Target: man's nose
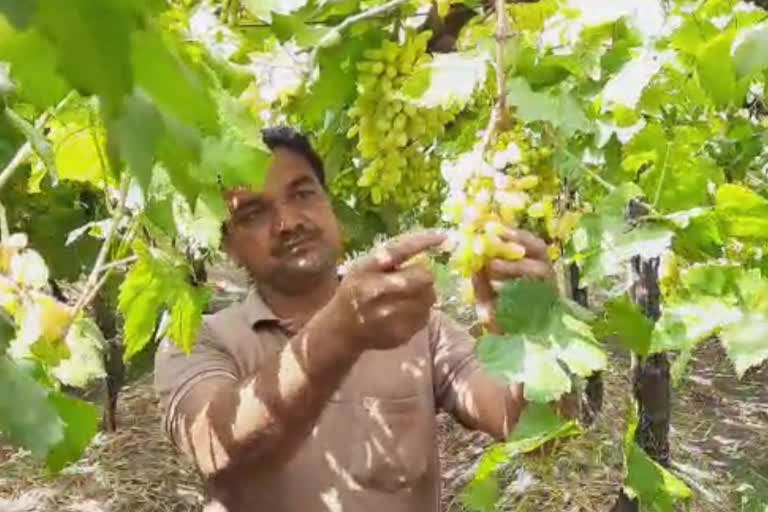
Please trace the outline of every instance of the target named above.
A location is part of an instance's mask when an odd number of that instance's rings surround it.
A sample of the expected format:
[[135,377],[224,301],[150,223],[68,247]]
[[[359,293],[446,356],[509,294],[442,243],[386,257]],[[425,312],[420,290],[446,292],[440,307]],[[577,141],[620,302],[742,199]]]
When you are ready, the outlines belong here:
[[281,205],[278,209],[276,220],[275,232],[280,233],[291,232],[303,225],[303,220],[299,212],[287,205]]

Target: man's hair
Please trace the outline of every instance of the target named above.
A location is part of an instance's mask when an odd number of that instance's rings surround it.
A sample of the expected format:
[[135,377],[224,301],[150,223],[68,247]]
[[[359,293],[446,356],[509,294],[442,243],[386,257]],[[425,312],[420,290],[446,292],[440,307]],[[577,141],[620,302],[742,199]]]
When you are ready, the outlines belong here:
[[272,150],[282,147],[291,150],[305,158],[310,164],[315,175],[322,186],[326,188],[324,166],[322,160],[310,143],[307,137],[292,128],[285,126],[278,126],[262,129],[262,136],[264,143]]

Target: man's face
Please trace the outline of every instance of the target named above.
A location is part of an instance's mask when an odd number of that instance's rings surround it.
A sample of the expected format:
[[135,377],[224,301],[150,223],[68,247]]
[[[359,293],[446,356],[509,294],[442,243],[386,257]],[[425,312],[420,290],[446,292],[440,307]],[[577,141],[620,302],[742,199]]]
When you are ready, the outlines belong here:
[[247,269],[255,280],[285,291],[298,291],[314,283],[314,278],[321,277],[334,267],[341,249],[341,234],[328,196],[316,177],[309,162],[301,155],[289,149],[279,147],[274,150],[272,164],[268,170],[263,189],[258,192],[245,189],[236,189],[225,192],[231,213],[225,243],[228,252]]

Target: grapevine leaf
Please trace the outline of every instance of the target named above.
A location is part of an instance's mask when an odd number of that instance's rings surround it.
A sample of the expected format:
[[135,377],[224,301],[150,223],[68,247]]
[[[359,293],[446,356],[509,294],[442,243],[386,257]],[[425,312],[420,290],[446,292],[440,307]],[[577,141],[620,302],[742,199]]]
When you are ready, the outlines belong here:
[[494,476],[490,476],[482,479],[473,479],[462,492],[462,504],[469,510],[475,512],[492,512],[496,510],[495,505],[501,495],[498,479]]
[[670,472],[651,459],[635,442],[631,444],[627,458],[627,474],[624,485],[637,497],[643,508],[655,512],[673,512],[676,501],[688,499],[692,495],[686,485]]
[[135,247],[139,260],[132,266],[120,288],[118,303],[118,308],[125,320],[124,331],[124,340],[125,348],[124,359],[127,360],[140,351],[151,339],[159,315],[164,304],[164,299],[167,290],[165,285],[169,271],[166,265],[152,257],[146,247],[140,244]]
[[29,30],[22,33],[5,32],[0,24],[0,58],[10,64],[12,77],[19,87],[19,93],[22,98],[30,102],[40,109],[46,108],[57,103],[67,92],[69,88],[66,80],[57,72],[58,60],[55,47],[35,30]]
[[724,301],[718,298],[703,296],[679,304],[673,303],[664,308],[662,315],[654,326],[649,349],[650,354],[672,351],[690,351],[699,343],[714,335],[720,329],[738,320],[741,316],[739,309],[729,305]]
[[725,31],[706,42],[705,46],[701,49],[697,60],[696,69],[699,82],[703,89],[708,92],[718,106],[727,106],[735,99],[737,86],[733,62],[731,55],[731,47],[734,36],[733,31]]
[[135,94],[126,98],[120,115],[111,124],[110,132],[114,135],[124,161],[127,165],[129,171],[133,174],[144,191],[148,189],[151,180],[157,142],[162,135],[164,130],[161,116],[155,107],[141,95]]
[[194,210],[190,209],[187,203],[176,198],[174,204],[173,214],[178,232],[196,245],[214,249],[219,247],[221,240],[221,230],[222,222],[228,218],[228,208],[218,188],[214,186],[203,187],[195,202]]
[[729,236],[762,241],[768,239],[768,201],[753,191],[740,185],[732,184],[725,184],[718,188],[716,195],[715,208],[718,217],[726,232]]
[[356,63],[362,58],[364,50],[380,44],[380,34],[376,31],[368,31],[357,37],[345,38],[341,43],[335,46],[320,49],[317,56],[319,71],[316,79],[310,83],[306,84],[304,91],[291,106],[291,110],[300,113],[300,118],[303,126],[309,129],[317,129],[323,127],[329,116],[337,116],[354,99],[356,92],[356,78],[358,73]]
[[510,281],[501,289],[495,311],[495,318],[499,325],[504,331],[521,333],[530,332],[537,332],[546,328],[550,320],[552,312],[558,302],[558,293],[556,288],[549,282],[529,278]]
[[174,55],[159,35],[146,31],[135,31],[132,37],[132,62],[137,84],[145,90],[160,106],[181,121],[195,125],[208,133],[216,133],[218,129],[217,112],[216,104],[200,77],[196,76],[194,72],[186,66],[178,56]]
[[509,105],[517,108],[517,116],[524,122],[546,121],[562,131],[564,135],[571,136],[578,132],[593,132],[593,127],[576,100],[571,94],[563,92],[559,93],[537,92],[533,91],[526,80],[517,76],[509,80],[507,84],[508,98]]
[[531,403],[524,408],[516,425],[505,444],[505,450],[512,456],[533,451],[553,440],[574,436],[581,434],[582,430],[577,421],[573,420],[567,422],[560,418],[549,404]]
[[187,353],[191,351],[202,323],[202,315],[210,298],[210,291],[205,288],[198,288],[186,283],[174,294],[173,304],[171,308],[171,320],[169,328],[169,337],[177,346]]
[[643,508],[656,512],[672,512],[677,501],[689,498],[691,494],[687,486],[668,471],[648,456],[645,452],[635,441],[635,437],[639,422],[639,416],[636,403],[632,402],[628,408],[627,430],[625,436],[623,449],[625,462],[625,491],[631,498],[637,498]]
[[702,131],[689,126],[676,126],[668,134],[659,123],[650,123],[626,145],[623,166],[629,172],[641,172],[640,184],[646,195],[653,202],[653,206],[665,211],[679,211],[707,204],[709,200],[709,182],[719,183],[724,180],[723,172],[709,158],[696,155],[707,141],[706,136]]
[[228,136],[215,138],[209,137],[204,140],[202,157],[198,179],[209,181],[218,174],[224,187],[230,188],[246,186],[256,189],[261,189],[271,157],[270,152],[250,146],[232,136]]
[[281,42],[292,40],[302,47],[311,47],[316,45],[331,29],[325,26],[309,25],[305,23],[301,16],[291,15],[283,15],[273,12],[271,16],[272,20],[269,27]]
[[605,304],[605,317],[598,329],[603,336],[616,335],[619,342],[624,348],[644,357],[649,352],[654,324],[649,318],[642,314],[628,296],[625,294],[619,297],[612,299]]
[[11,109],[6,109],[5,112],[7,117],[13,126],[17,128],[27,139],[30,145],[42,162],[52,179],[54,183],[58,181],[58,173],[52,148],[50,143],[43,133],[39,130],[31,123],[19,115]]
[[405,94],[413,98],[413,103],[427,108],[444,107],[452,105],[465,105],[471,98],[475,91],[486,80],[487,64],[485,58],[476,54],[453,52],[455,53],[436,53],[430,62],[414,72],[403,87]]
[[60,392],[51,392],[48,396],[48,401],[56,411],[63,425],[63,439],[50,450],[46,458],[46,465],[50,471],[58,472],[70,463],[79,459],[85,449],[98,431],[99,425],[99,415],[95,406],[81,400],[70,397]]
[[103,160],[105,153],[104,135],[102,127],[98,125],[91,125],[88,118],[88,113],[60,122],[56,119],[48,124],[49,131],[48,136],[53,146],[56,165],[59,177],[63,180],[71,180],[90,183],[99,187],[103,186],[107,170],[103,166]]
[[35,13],[37,4],[36,0],[27,0],[23,1],[15,0],[0,0],[0,12],[16,27],[21,30],[26,29],[29,25],[33,18]]
[[113,0],[104,0],[95,5],[89,0],[38,0],[38,27],[57,49],[59,57],[59,67],[73,84],[87,93],[102,95],[110,105],[118,105],[124,95],[129,93],[133,84],[130,62],[130,35],[134,26],[134,19],[127,4]]
[[700,261],[720,257],[723,251],[724,241],[724,236],[720,228],[716,214],[712,210],[701,215],[691,218],[687,225],[677,230],[673,244],[675,253],[692,261]]
[[747,370],[760,364],[768,358],[768,321],[767,315],[756,315],[752,314],[731,325],[724,327],[720,335],[728,355],[739,378],[743,377]]
[[267,23],[271,23],[272,19],[272,13],[286,15],[298,10],[306,5],[307,0],[244,0],[243,4],[248,11],[255,17]]
[[734,43],[733,54],[734,67],[738,78],[747,76],[768,68],[768,24],[763,24],[752,27],[741,32]]
[[506,379],[512,383],[524,383],[524,393],[527,400],[538,402],[549,402],[554,400],[571,389],[571,381],[556,359],[555,353],[551,346],[547,346],[533,341],[527,337],[519,335],[509,336],[486,335],[478,343],[478,359],[487,371],[492,374]]
[[4,436],[28,450],[36,457],[44,458],[51,449],[64,439],[64,429],[55,409],[47,398],[47,390],[39,385],[33,378],[25,373],[8,358],[0,357],[0,387],[3,391],[0,395],[0,431]]
[[73,387],[84,388],[94,380],[105,376],[105,371],[102,350],[106,343],[100,330],[93,320],[86,317],[78,317],[74,322],[67,335],[66,342],[70,352],[70,356],[62,361],[52,369],[52,374],[63,384]]

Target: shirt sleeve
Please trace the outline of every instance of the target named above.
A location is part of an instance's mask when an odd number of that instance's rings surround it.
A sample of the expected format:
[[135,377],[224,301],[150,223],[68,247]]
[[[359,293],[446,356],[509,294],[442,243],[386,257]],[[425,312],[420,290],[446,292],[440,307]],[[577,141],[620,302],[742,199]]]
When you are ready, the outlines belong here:
[[204,320],[197,341],[188,355],[167,338],[161,341],[155,356],[155,372],[154,383],[162,412],[162,422],[164,431],[178,447],[179,442],[176,438],[178,422],[180,413],[188,413],[185,400],[192,390],[198,387],[208,379],[215,377],[237,380],[237,368],[231,355],[216,343],[210,328]]
[[486,372],[481,366],[475,355],[475,339],[469,332],[445,313],[436,313],[431,320],[430,341],[432,350],[434,391],[438,408],[450,414],[466,427],[486,432],[499,440],[505,439],[517,420],[524,403],[520,394],[512,389],[508,384]]
[[449,316],[444,313],[437,311],[432,315],[429,335],[433,362],[433,370],[434,390],[438,408],[450,413],[454,412],[459,402],[460,394],[465,391],[469,381],[469,376],[479,370],[480,366],[475,356],[475,340],[468,331]]

